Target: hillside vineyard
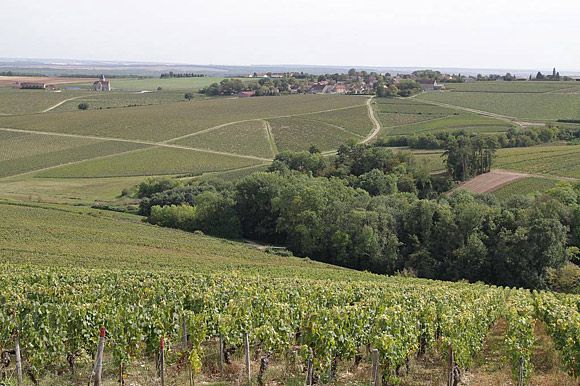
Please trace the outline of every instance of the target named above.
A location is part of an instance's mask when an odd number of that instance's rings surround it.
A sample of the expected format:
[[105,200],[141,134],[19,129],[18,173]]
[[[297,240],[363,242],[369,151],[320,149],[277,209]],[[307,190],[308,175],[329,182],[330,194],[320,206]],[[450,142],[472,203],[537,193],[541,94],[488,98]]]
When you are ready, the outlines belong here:
[[231,274],[133,273],[107,270],[51,269],[4,265],[0,277],[1,295],[0,318],[0,349],[13,348],[18,341],[21,355],[29,365],[30,376],[37,380],[49,371],[62,371],[79,363],[91,363],[101,327],[106,329],[104,353],[121,371],[138,360],[159,356],[160,340],[164,343],[163,354],[168,364],[185,359],[193,377],[202,370],[202,358],[207,347],[222,342],[222,358],[227,361],[234,350],[243,350],[245,342],[261,363],[258,380],[267,372],[269,358],[308,366],[308,377],[330,382],[340,370],[339,363],[371,361],[374,352],[378,353],[375,362],[383,382],[394,382],[413,356],[421,356],[430,348],[449,356],[451,378],[472,364],[474,357],[482,350],[484,339],[491,326],[500,318],[507,320],[506,344],[515,379],[528,379],[533,371],[530,361],[534,340],[533,321],[544,322],[570,374],[574,376],[580,372],[580,300],[578,296],[502,288],[478,284],[472,285],[403,278],[351,281],[346,276],[341,280],[266,278],[256,274]]

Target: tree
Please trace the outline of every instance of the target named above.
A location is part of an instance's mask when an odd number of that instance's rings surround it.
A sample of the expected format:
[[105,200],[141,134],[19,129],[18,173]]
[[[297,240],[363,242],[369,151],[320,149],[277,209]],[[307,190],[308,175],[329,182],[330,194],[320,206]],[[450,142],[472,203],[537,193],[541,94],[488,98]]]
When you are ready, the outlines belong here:
[[447,142],[444,154],[446,161],[448,173],[457,181],[465,181],[473,176],[489,172],[491,167],[496,150],[499,146],[496,138],[487,138],[477,135],[459,135],[461,136],[451,137]]
[[79,104],[78,107],[79,110],[87,110],[89,108],[89,104],[85,102],[83,102]]
[[375,195],[391,194],[397,192],[397,177],[393,174],[386,174],[377,168],[359,176],[353,186],[366,190],[370,195],[377,196]]
[[186,100],[190,101],[191,100],[195,97],[194,96],[192,92],[186,92],[184,96]]
[[289,183],[288,179],[283,177],[276,173],[255,173],[240,180],[236,185],[236,211],[240,220],[243,234],[244,236],[253,240],[263,240],[269,242],[283,242],[284,239],[283,234],[277,231],[277,223],[279,216],[279,211],[273,207],[274,200],[278,200],[281,190]]

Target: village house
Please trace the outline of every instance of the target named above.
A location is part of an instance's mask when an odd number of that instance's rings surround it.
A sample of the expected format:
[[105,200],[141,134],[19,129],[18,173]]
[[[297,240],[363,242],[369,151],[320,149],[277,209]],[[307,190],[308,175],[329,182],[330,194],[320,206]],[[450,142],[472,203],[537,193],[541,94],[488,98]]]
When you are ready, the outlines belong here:
[[19,84],[19,88],[22,89],[46,89],[48,85],[42,82],[20,82]]
[[100,79],[97,81],[93,83],[93,90],[96,91],[111,91],[111,86],[110,81],[106,79],[104,75],[101,75]]
[[346,94],[348,90],[345,84],[339,83],[341,84],[336,84],[334,88],[334,92],[338,94]]
[[309,90],[310,93],[315,94],[320,94],[325,92],[325,90],[327,87],[326,85],[318,84],[314,84]]
[[444,90],[445,88],[444,84],[440,84],[435,80],[430,80],[426,79],[424,80],[420,80],[418,81],[423,91],[437,91]]

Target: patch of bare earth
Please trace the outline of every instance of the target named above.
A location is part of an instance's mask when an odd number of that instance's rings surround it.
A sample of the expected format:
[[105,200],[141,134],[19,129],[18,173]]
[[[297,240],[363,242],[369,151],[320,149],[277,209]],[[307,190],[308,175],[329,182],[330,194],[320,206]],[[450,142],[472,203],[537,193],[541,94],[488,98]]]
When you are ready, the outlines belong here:
[[464,189],[473,193],[477,193],[479,194],[492,192],[509,183],[529,176],[528,174],[502,170],[493,170],[491,172],[477,176],[470,180],[460,185],[457,189]]

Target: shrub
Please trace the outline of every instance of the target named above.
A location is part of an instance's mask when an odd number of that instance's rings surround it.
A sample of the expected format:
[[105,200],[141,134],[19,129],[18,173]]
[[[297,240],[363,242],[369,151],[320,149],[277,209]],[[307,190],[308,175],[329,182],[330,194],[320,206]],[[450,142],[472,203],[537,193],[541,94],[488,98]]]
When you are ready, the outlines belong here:
[[196,208],[188,205],[170,205],[168,206],[153,206],[151,209],[151,213],[148,220],[151,224],[160,225],[160,226],[187,230],[194,230],[194,225],[196,213]]
[[89,108],[89,104],[85,102],[83,102],[79,104],[78,107],[79,110],[87,110]]

